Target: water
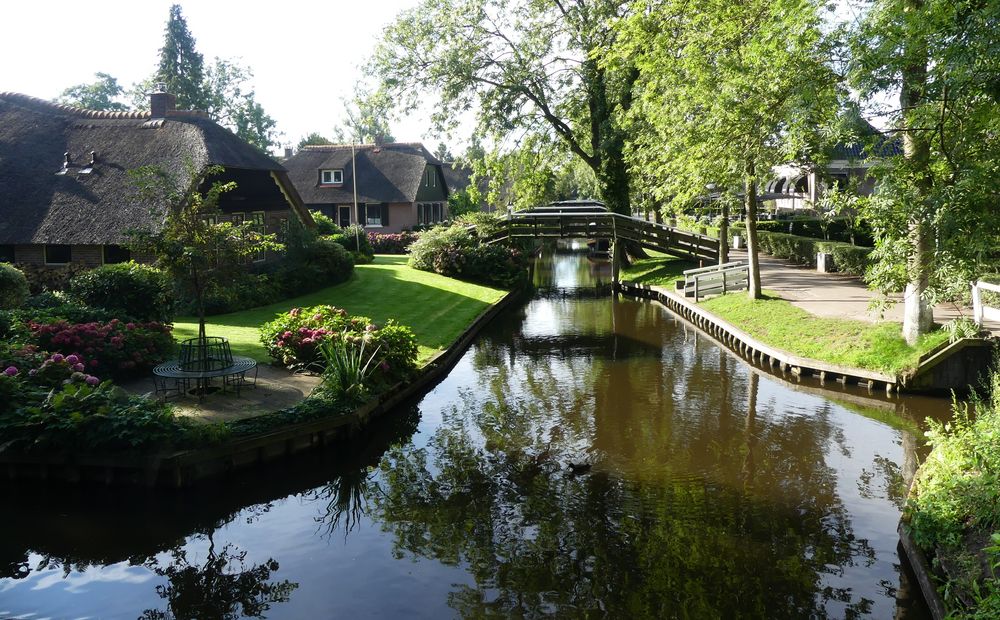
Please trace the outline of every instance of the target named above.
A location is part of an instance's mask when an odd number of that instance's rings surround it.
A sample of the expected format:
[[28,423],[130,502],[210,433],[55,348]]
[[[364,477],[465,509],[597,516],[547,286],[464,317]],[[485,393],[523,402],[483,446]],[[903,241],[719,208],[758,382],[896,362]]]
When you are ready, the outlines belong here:
[[924,617],[923,605],[900,566],[895,530],[907,479],[915,467],[922,416],[943,414],[947,402],[913,399],[886,401],[848,390],[838,393],[788,383],[744,363],[655,304],[603,297],[608,271],[577,253],[563,250],[538,261],[536,296],[493,322],[443,381],[417,403],[396,411],[347,446],[257,470],[215,487],[181,493],[97,489],[5,488],[0,527],[0,618],[267,618],[512,616],[711,617]]

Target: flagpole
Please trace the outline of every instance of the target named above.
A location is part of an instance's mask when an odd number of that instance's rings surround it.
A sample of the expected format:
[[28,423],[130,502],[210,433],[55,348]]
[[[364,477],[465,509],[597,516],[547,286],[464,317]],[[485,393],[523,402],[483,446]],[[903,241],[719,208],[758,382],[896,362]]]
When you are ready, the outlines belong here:
[[[353,179],[352,183],[353,195],[353,200],[354,204],[352,218],[356,224],[359,224],[358,219],[357,183],[358,179],[356,164],[355,142],[352,138],[352,175]],[[359,231],[357,227],[355,228],[356,244],[356,250],[360,253]]]

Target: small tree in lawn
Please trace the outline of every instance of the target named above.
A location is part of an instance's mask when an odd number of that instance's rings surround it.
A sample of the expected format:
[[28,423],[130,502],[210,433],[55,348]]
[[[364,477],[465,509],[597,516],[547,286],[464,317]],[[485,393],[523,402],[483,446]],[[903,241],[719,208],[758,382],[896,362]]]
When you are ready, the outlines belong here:
[[199,322],[198,338],[203,343],[205,339],[205,321],[204,292],[212,285],[231,281],[234,274],[251,255],[270,250],[280,250],[284,247],[275,241],[275,236],[254,229],[252,223],[216,222],[220,213],[219,202],[223,194],[236,188],[236,182],[212,181],[206,192],[199,189],[206,181],[224,172],[221,166],[210,166],[199,173],[189,161],[186,165],[186,176],[193,180],[187,189],[174,176],[158,167],[146,166],[129,172],[141,195],[147,199],[167,204],[168,212],[164,225],[158,232],[139,231],[133,233],[132,250],[154,254],[159,266],[169,273],[185,294],[195,301]]

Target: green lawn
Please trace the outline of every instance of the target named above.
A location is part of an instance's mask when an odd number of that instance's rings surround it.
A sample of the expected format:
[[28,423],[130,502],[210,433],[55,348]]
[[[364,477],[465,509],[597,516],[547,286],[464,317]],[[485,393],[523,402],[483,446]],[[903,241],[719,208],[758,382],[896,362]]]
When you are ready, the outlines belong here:
[[[352,315],[368,316],[380,325],[390,318],[413,329],[419,344],[419,364],[424,362],[454,341],[475,317],[504,295],[506,291],[461,281],[406,267],[406,256],[378,255],[373,264],[356,266],[355,272],[349,281],[316,292],[280,302],[239,312],[208,317],[207,335],[228,337],[234,354],[247,356],[263,362],[271,360],[259,341],[259,326],[280,313],[295,307],[329,304],[345,309]],[[179,340],[196,337],[198,320],[194,317],[178,317],[174,324],[174,335]]]
[[620,274],[621,279],[637,283],[661,286],[673,289],[675,279],[683,279],[682,271],[698,267],[696,262],[653,251],[646,250],[650,258],[635,261],[627,267],[623,268]]
[[910,348],[901,337],[901,324],[892,322],[872,323],[856,320],[821,318],[772,295],[765,295],[765,299],[751,300],[744,294],[728,294],[701,301],[701,306],[767,344],[801,356],[843,365],[894,374],[916,367],[919,356],[948,340],[948,335],[943,329],[923,336],[916,347]]

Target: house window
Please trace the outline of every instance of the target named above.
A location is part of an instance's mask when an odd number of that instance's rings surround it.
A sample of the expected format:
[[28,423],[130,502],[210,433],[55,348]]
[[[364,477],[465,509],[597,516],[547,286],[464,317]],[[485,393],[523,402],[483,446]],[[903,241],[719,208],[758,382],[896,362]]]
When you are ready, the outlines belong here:
[[388,206],[383,204],[367,204],[365,205],[359,205],[359,221],[364,223],[365,227],[380,227],[388,225]]
[[433,203],[433,222],[442,222],[442,211],[441,207],[442,207],[441,203]]
[[216,216],[205,216],[204,218],[203,216],[203,221],[210,226],[214,226],[218,223],[217,218]]
[[15,262],[15,252],[14,245],[0,245],[0,262],[13,263]]
[[71,246],[69,245],[46,245],[44,250],[45,254],[45,264],[67,264],[71,262],[72,255]]
[[326,185],[337,185],[343,183],[343,169],[328,169],[326,170],[321,170],[321,184]]
[[[266,229],[265,218],[265,212],[261,211],[251,213],[252,229],[259,234],[264,234]],[[252,255],[254,262],[263,262],[266,258],[265,251],[261,250]]]
[[245,220],[245,213],[241,212],[231,213],[231,220],[234,225],[242,224]]
[[103,260],[104,264],[114,264],[128,262],[131,258],[131,254],[129,250],[119,245],[105,245],[103,248]]

